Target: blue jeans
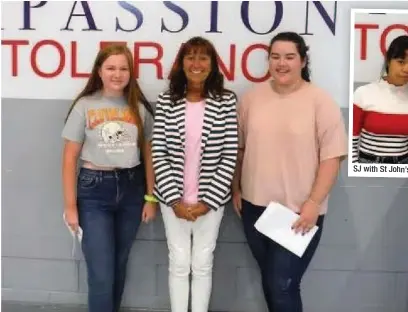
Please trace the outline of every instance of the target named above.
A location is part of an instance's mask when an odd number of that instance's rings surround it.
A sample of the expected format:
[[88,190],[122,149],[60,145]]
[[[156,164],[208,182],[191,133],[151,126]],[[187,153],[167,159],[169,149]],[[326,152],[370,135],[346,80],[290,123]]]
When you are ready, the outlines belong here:
[[242,220],[246,238],[251,251],[260,268],[263,291],[269,312],[302,312],[302,304],[300,292],[300,282],[318,246],[321,236],[324,216],[319,216],[317,223],[319,229],[301,258],[290,252],[256,230],[254,225],[266,207],[256,206],[246,200],[242,200]]
[[129,254],[140,224],[145,192],[145,179],[143,165],[134,168],[108,171],[93,170],[82,168],[79,173],[77,185],[77,201],[79,217],[79,224],[83,230],[82,249],[87,266],[88,296],[88,308],[90,312],[118,312],[120,305],[125,283],[126,270]]

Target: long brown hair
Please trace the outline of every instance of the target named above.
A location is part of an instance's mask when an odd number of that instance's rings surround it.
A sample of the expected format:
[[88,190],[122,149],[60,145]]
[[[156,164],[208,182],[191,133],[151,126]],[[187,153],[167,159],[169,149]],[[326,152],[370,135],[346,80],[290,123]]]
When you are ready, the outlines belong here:
[[183,59],[190,51],[203,49],[205,53],[209,55],[211,60],[211,71],[206,80],[204,86],[201,96],[206,97],[211,93],[218,98],[226,91],[224,88],[224,77],[220,71],[218,62],[216,49],[210,41],[202,37],[197,36],[190,39],[181,46],[176,58],[176,60],[169,76],[170,81],[169,86],[171,96],[173,101],[176,101],[182,98],[186,95],[187,79],[183,69]]
[[142,122],[139,110],[139,102],[141,102],[149,113],[153,115],[153,111],[150,104],[143,93],[135,77],[133,63],[133,58],[131,52],[126,45],[111,44],[100,50],[97,55],[89,78],[85,87],[74,100],[69,110],[65,120],[66,121],[76,103],[83,97],[91,95],[103,89],[103,84],[99,75],[99,71],[106,59],[112,55],[124,55],[126,58],[128,63],[130,75],[129,83],[124,89],[124,95],[127,100],[127,103],[134,117],[136,125],[138,129],[138,141],[140,149],[143,145],[143,122]]

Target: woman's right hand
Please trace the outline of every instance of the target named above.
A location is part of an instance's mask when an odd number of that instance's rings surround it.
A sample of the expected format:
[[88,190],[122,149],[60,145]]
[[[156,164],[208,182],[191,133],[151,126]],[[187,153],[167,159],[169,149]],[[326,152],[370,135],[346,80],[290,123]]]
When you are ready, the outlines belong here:
[[239,190],[235,190],[237,191],[233,191],[232,196],[232,201],[234,209],[237,214],[239,218],[241,218],[242,204],[242,198],[241,191]]
[[175,204],[173,208],[175,213],[178,218],[184,219],[188,221],[195,221],[196,218],[193,217],[191,213],[186,204],[182,202],[177,202],[179,203]]
[[74,206],[66,207],[64,211],[65,215],[65,219],[69,227],[75,232],[77,232],[79,226],[78,215],[78,210],[76,205]]

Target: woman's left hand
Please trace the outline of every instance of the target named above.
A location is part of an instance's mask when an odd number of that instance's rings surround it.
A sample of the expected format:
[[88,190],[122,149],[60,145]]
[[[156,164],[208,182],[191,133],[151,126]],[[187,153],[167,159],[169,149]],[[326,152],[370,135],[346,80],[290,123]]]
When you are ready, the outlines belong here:
[[145,202],[142,213],[142,222],[147,223],[154,219],[156,215],[157,209],[157,204],[155,203],[149,202]]
[[301,232],[302,234],[303,235],[308,232],[316,225],[320,210],[319,211],[319,206],[315,203],[311,201],[307,200],[302,206],[300,216],[297,220],[292,226],[292,229],[297,233]]

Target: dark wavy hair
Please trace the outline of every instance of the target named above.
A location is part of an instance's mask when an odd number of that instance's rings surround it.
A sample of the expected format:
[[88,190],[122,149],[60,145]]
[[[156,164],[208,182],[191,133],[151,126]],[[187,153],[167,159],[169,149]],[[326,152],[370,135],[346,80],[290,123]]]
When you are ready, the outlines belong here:
[[192,51],[202,51],[211,57],[211,70],[207,78],[206,78],[202,92],[202,97],[209,97],[210,94],[216,98],[221,97],[224,92],[227,91],[224,87],[224,77],[220,71],[219,66],[216,49],[210,41],[200,36],[196,36],[188,40],[188,41],[181,45],[177,55],[176,60],[169,76],[170,81],[169,86],[169,90],[172,100],[175,101],[182,99],[186,95],[187,87],[187,79],[183,69],[183,60],[186,55]]
[[408,52],[408,35],[403,35],[396,37],[391,43],[385,55],[383,68],[383,72],[388,73],[389,68],[389,64],[392,59],[404,59],[406,56]]
[[311,80],[310,76],[311,76],[309,67],[310,63],[308,54],[309,48],[306,44],[302,36],[294,32],[283,32],[279,33],[271,39],[268,50],[268,56],[270,56],[272,45],[277,41],[288,41],[294,43],[302,61],[305,61],[305,65],[301,71],[301,76],[304,81],[310,82]]

